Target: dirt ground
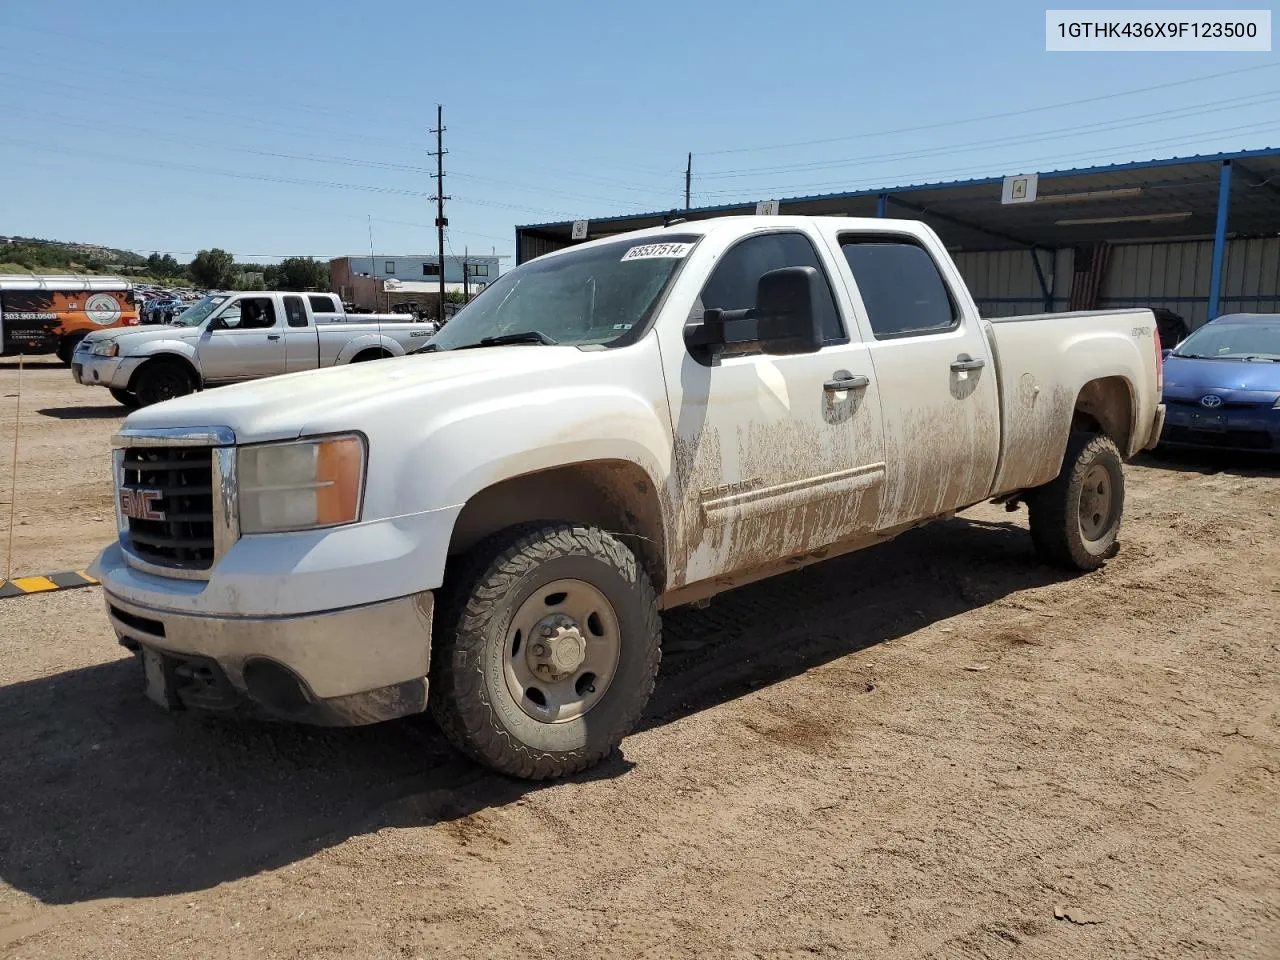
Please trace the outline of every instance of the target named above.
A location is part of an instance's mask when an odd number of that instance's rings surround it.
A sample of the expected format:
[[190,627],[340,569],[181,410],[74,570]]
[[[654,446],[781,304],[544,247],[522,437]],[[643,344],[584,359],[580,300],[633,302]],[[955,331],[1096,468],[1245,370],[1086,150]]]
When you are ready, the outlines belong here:
[[[808,957],[1279,958],[1280,941],[1280,463],[1143,458],[1128,470],[1128,507],[1119,555],[1099,573],[1066,579],[1034,562],[1022,515],[988,506],[869,551],[718,597],[709,608],[667,615],[663,672],[647,718],[614,759],[583,777],[541,788],[491,775],[452,754],[426,718],[343,732],[165,716],[142,697],[138,669],[107,630],[97,588],[0,601],[0,957],[123,957]],[[14,566],[21,575],[82,567],[112,534],[107,445],[121,413],[104,392],[74,386],[65,368],[47,367],[25,373]],[[6,531],[16,369],[0,363],[0,529]]]

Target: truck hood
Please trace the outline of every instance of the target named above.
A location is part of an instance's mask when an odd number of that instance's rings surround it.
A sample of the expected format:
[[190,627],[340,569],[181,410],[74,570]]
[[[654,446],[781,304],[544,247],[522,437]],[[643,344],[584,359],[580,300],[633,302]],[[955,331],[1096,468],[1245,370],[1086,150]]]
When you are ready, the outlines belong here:
[[91,344],[107,341],[119,341],[122,352],[127,351],[131,345],[156,340],[168,339],[195,340],[200,336],[201,328],[170,325],[143,325],[102,330],[91,332],[82,341]]
[[1197,399],[1209,392],[1228,394],[1236,392],[1261,393],[1273,396],[1280,392],[1280,362],[1272,362],[1183,358],[1171,355],[1164,360],[1164,393],[1166,398],[1183,399]]
[[566,369],[589,365],[593,352],[567,346],[515,345],[421,354],[296,373],[207,390],[136,411],[125,420],[125,428],[221,426],[232,428],[239,443],[289,439],[307,435],[363,429],[375,418],[422,415],[422,411],[440,411],[452,390],[491,380],[494,391],[509,391],[514,383],[533,385],[545,378],[563,376]]

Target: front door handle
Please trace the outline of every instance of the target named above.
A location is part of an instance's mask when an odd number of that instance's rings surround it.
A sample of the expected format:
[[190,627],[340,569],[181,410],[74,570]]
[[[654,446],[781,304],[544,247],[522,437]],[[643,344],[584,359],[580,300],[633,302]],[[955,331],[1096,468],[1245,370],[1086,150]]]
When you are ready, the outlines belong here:
[[982,369],[985,365],[985,360],[972,358],[967,354],[960,354],[955,361],[950,364],[950,369],[955,372],[961,372]]
[[267,340],[277,341],[281,339],[281,335],[277,334],[271,334],[267,335]]
[[838,370],[824,384],[824,390],[829,393],[843,392],[844,391],[865,389],[869,385],[870,381],[868,377],[863,375],[855,375],[846,370]]

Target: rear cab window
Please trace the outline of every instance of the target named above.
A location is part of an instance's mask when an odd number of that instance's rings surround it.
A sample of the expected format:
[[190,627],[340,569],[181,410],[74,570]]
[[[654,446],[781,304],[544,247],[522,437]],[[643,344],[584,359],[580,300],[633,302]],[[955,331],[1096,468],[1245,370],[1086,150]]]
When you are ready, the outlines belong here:
[[308,299],[313,314],[335,314],[341,312],[338,306],[335,298],[325,295],[310,295]]
[[307,327],[307,320],[306,311],[301,297],[294,295],[285,295],[283,299],[288,327]]
[[943,333],[960,327],[961,312],[931,254],[912,238],[899,235],[842,235],[840,246],[862,300],[874,336],[878,340]]

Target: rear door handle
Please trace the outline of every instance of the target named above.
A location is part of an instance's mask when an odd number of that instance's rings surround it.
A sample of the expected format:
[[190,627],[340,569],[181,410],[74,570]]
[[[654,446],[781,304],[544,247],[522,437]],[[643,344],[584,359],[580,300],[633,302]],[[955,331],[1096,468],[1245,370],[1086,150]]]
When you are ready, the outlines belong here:
[[829,393],[863,389],[869,386],[870,381],[868,377],[863,375],[855,375],[846,370],[838,370],[824,384],[824,390]]
[[271,334],[267,335],[267,340],[277,341],[281,339],[281,335],[277,334]]
[[950,364],[950,369],[955,372],[961,372],[982,369],[985,365],[985,360],[981,359],[973,359],[967,354],[960,354],[955,361]]

